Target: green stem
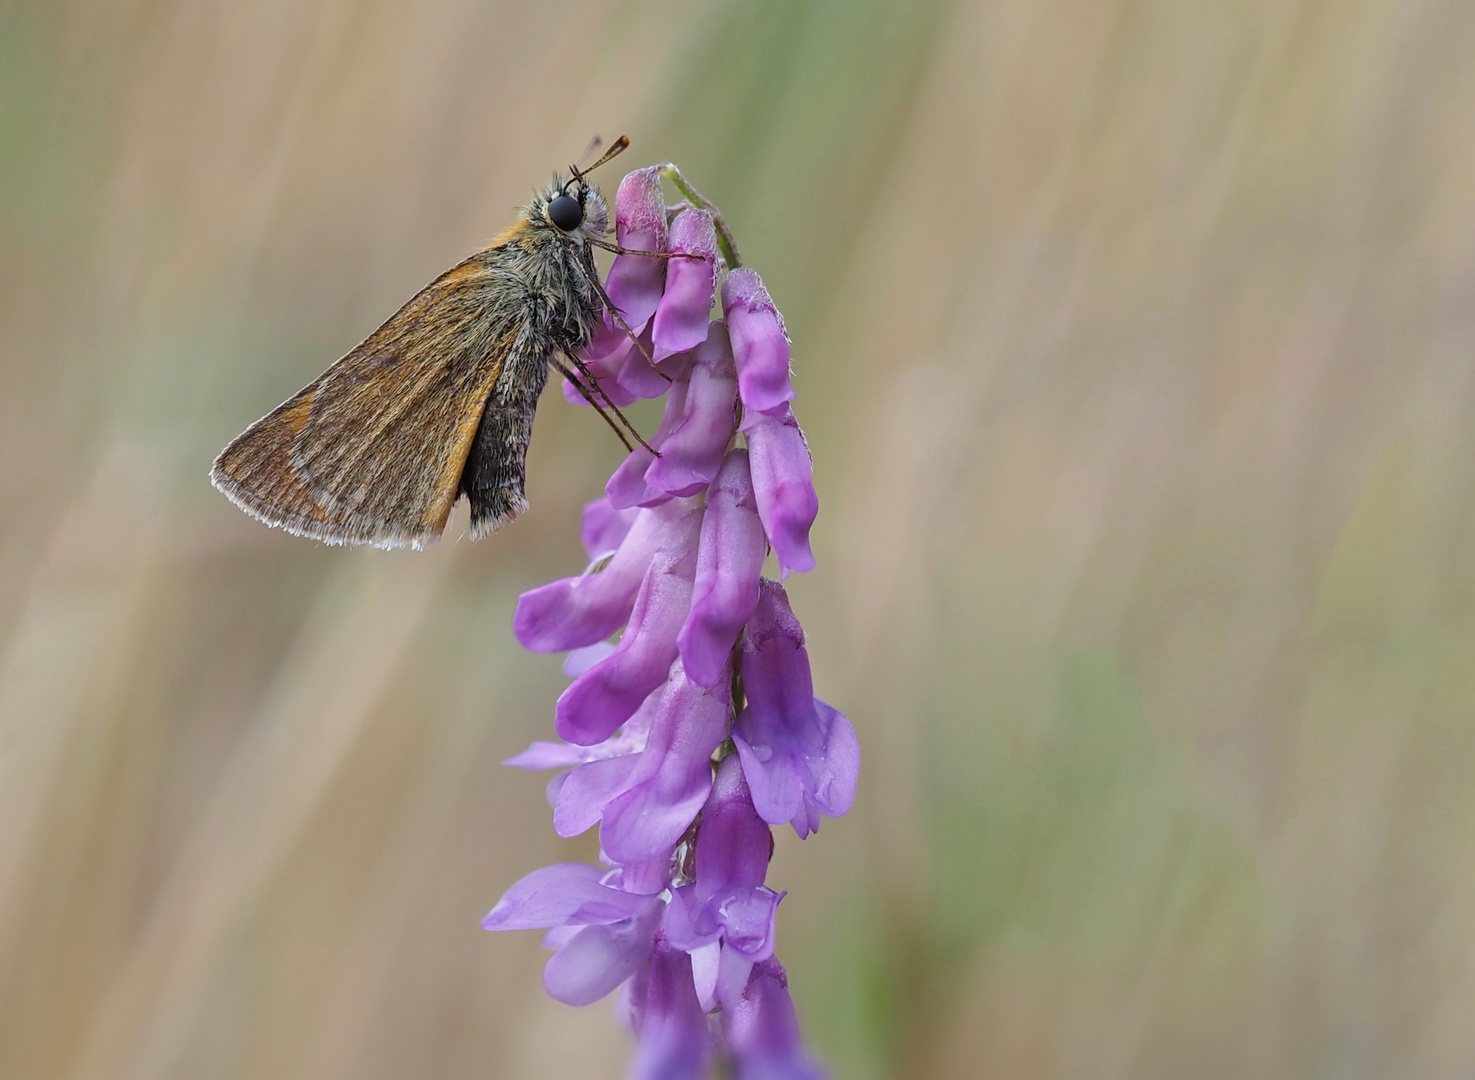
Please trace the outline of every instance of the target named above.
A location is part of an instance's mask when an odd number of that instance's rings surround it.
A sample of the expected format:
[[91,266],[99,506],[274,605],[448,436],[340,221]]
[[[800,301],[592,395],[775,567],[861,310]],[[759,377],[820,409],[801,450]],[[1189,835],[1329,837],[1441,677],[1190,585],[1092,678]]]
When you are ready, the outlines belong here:
[[717,234],[717,243],[729,269],[736,269],[742,265],[737,244],[720,211],[713,203],[695,189],[674,164],[668,163],[662,166],[662,175],[668,178],[683,195],[695,205],[712,213]]

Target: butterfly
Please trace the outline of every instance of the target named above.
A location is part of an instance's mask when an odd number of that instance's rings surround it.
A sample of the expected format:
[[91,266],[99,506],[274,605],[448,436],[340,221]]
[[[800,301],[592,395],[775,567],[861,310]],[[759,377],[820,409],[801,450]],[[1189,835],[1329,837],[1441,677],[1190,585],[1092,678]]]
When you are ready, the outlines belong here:
[[613,414],[642,446],[646,443],[603,392],[579,356],[606,311],[634,339],[600,282],[593,249],[670,258],[664,253],[629,252],[609,240],[608,206],[586,175],[629,147],[623,135],[591,166],[553,179],[490,244],[433,280],[347,355],[232,441],[213,462],[210,481],[239,507],[266,524],[331,544],[419,547],[439,537],[458,498],[469,499],[473,540],[491,534],[526,511],[525,464],[536,406],[551,367],[570,380],[630,446]]

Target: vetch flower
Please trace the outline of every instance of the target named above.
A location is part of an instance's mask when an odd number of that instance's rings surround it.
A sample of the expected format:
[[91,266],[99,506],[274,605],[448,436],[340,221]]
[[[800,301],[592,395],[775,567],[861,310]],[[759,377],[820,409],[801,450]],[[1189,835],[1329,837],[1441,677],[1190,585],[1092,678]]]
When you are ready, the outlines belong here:
[[696,533],[700,515],[691,514],[695,520],[678,535],[677,542],[657,552],[650,563],[632,608],[629,624],[615,652],[579,676],[558,699],[555,709],[555,728],[564,740],[585,745],[605,740],[638,709],[647,696],[664,682],[678,654],[677,636],[689,609],[696,562]]
[[690,958],[684,953],[657,941],[651,962],[638,977],[632,988],[629,1015],[638,1040],[636,1054],[629,1075],[634,1080],[694,1080],[702,1075],[713,1049],[706,1018],[693,989]]
[[690,373],[680,406],[680,418],[660,444],[661,457],[650,464],[645,473],[645,481],[653,489],[679,496],[694,495],[706,489],[715,478],[735,428],[736,381],[732,355],[725,327],[719,320],[707,326],[706,335],[692,354]]
[[770,958],[754,966],[739,1000],[723,1009],[725,1035],[735,1060],[737,1080],[823,1080],[824,1073],[805,1051],[796,1015],[789,993],[786,972],[777,959]]
[[842,714],[813,696],[812,677],[802,628],[791,610],[783,587],[775,582],[763,580],[757,609],[743,640],[741,671],[748,704],[731,731],[758,814],[770,824],[791,823],[801,838],[819,829],[820,815],[839,816],[847,812],[853,801],[859,766],[859,749],[852,727]]
[[617,863],[647,862],[672,849],[705,804],[712,786],[711,758],[724,736],[730,712],[730,689],[723,684],[709,690],[691,683],[677,663],[656,700],[644,744],[638,752],[585,763],[574,769],[559,790],[554,815],[555,830],[564,836],[574,836],[599,823],[602,850]]
[[758,585],[767,546],[756,503],[746,450],[735,448],[729,452],[707,496],[707,506],[701,529],[691,609],[677,639],[688,677],[701,686],[714,685],[723,675],[730,652],[742,628],[752,616],[760,598]]
[[782,318],[758,275],[745,266],[729,273],[722,286],[722,305],[736,359],[739,390],[745,408],[751,412],[776,413],[795,397],[790,377],[790,345]]
[[[663,252],[668,248],[668,227],[658,166],[633,171],[621,181],[615,197],[616,243],[630,251]],[[630,329],[638,335],[656,311],[664,291],[667,260],[622,254],[615,257],[605,283],[605,290]],[[618,323],[608,316],[589,350],[589,359],[603,359],[618,351],[622,357],[629,344],[628,337]]]
[[818,498],[812,481],[812,463],[807,443],[791,409],[786,405],[775,415],[751,413],[744,422],[758,512],[781,569],[781,575],[812,570],[815,562],[810,546],[809,532],[818,512]]
[[703,813],[695,849],[696,882],[675,889],[666,912],[665,931],[669,944],[692,954],[695,988],[704,1008],[709,1010],[719,1001],[729,1009],[737,1004],[754,964],[773,956],[776,909],[784,895],[763,886],[773,845],[770,830],[756,812],[738,758],[731,755],[722,762]]
[[629,619],[641,586],[658,549],[683,551],[693,546],[702,521],[700,511],[690,503],[676,502],[637,513],[629,530],[607,562],[596,561],[580,576],[558,580],[521,595],[513,619],[514,634],[523,647],[535,652],[560,652],[592,645],[611,636]]
[[643,967],[652,953],[652,937],[665,905],[659,896],[630,893],[603,883],[606,873],[587,864],[563,863],[532,872],[507,891],[481,923],[488,930],[545,928],[551,931],[545,942],[558,950],[545,966],[544,983],[549,995],[571,1006],[589,1004],[608,994]]
[[669,251],[700,257],[664,260],[667,264],[665,290],[655,311],[652,323],[653,357],[658,365],[667,357],[697,347],[707,336],[707,326],[715,295],[717,247],[713,214],[705,209],[686,209],[677,214],[670,227]]

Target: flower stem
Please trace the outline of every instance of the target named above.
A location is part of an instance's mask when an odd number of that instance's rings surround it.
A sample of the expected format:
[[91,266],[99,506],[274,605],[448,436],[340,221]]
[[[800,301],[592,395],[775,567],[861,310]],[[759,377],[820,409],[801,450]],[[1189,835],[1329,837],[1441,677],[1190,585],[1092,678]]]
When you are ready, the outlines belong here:
[[709,200],[695,189],[674,164],[668,163],[662,167],[662,174],[669,179],[683,195],[695,205],[712,213],[717,234],[717,243],[729,269],[735,269],[742,265],[737,244],[719,209]]

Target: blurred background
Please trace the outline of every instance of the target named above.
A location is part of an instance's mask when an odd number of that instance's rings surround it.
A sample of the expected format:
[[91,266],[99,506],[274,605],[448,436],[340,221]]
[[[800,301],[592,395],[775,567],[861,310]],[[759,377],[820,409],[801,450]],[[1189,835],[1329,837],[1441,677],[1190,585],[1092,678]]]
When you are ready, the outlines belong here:
[[673,159],[720,206],[787,317],[821,500],[815,573],[791,581],[823,696],[852,717],[866,755],[857,809],[803,844],[783,831],[769,882],[787,890],[778,938],[809,1039],[841,1078],[1455,1078],[1475,1073],[1475,5],[1449,0],[729,0],[624,2],[57,0],[0,4],[0,1074],[5,1080],[619,1077],[628,1045],[608,1002],[575,1011],[542,995],[537,934],[486,935],[477,921],[514,879],[552,860],[593,858],[593,838],[556,839],[539,776],[497,765],[550,730],[559,660],[520,652],[508,625],[518,592],[583,567],[576,522],[623,452],[600,420],[549,395],[529,463],[532,513],[485,544],[451,538],[427,553],[331,549],[258,526],[208,487],[206,468],[223,443],[346,351],[425,282],[497,233],[529,191],[601,133],[634,141],[617,168]]

